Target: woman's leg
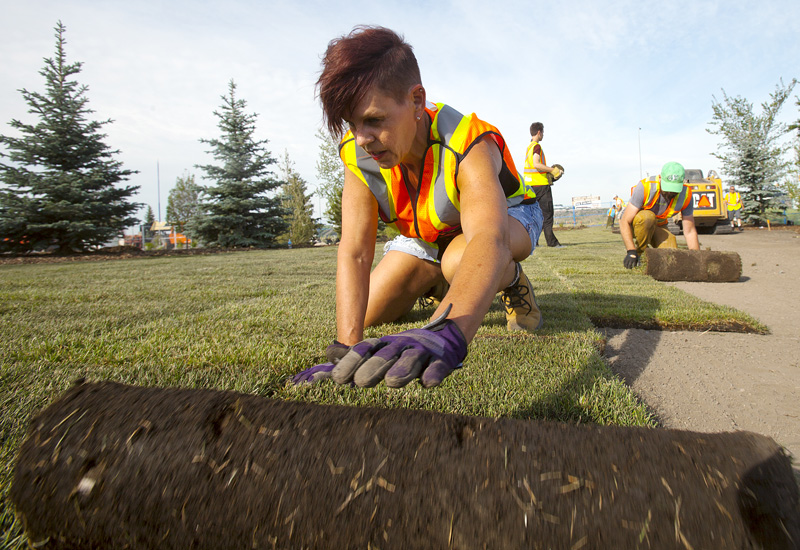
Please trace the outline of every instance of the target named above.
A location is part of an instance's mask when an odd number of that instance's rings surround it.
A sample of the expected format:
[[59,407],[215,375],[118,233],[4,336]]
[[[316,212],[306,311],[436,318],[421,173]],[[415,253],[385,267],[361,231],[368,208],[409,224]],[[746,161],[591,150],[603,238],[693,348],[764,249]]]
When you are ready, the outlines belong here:
[[372,326],[397,320],[411,310],[419,297],[442,280],[442,271],[439,264],[399,251],[388,251],[370,275],[370,290],[364,326]]

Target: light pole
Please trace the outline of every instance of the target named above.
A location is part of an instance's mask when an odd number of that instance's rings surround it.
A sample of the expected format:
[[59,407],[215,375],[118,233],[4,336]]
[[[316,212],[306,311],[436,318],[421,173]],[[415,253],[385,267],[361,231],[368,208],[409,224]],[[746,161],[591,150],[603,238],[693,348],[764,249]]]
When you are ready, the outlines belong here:
[[160,164],[158,160],[157,163],[157,184],[158,206],[158,221],[161,222],[161,212],[160,189]]

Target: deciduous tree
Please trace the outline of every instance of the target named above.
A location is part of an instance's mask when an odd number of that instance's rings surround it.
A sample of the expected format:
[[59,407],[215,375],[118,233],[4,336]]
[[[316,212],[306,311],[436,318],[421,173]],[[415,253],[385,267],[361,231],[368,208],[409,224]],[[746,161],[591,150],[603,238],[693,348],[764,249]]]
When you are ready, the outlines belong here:
[[313,217],[312,194],[306,194],[307,188],[307,183],[294,168],[294,164],[290,159],[288,152],[286,150],[281,166],[285,182],[283,186],[283,194],[289,227],[287,238],[291,240],[294,245],[309,245],[315,233],[315,221]]
[[176,179],[176,184],[169,192],[166,211],[166,219],[169,224],[175,227],[177,232],[186,233],[187,224],[192,220],[199,216],[202,211],[201,206],[201,200],[202,190],[200,186],[195,183],[195,176],[187,171]]
[[316,135],[319,141],[319,157],[316,164],[317,176],[320,182],[319,191],[326,200],[326,209],[324,213],[327,219],[334,227],[338,235],[341,236],[342,214],[342,194],[344,182],[344,169],[338,153],[338,142],[326,132],[319,130]]

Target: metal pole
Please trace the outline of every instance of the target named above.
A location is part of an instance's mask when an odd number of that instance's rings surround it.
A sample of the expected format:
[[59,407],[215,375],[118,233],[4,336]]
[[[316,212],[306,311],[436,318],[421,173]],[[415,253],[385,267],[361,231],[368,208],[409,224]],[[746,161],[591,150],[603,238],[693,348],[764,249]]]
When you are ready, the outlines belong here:
[[639,126],[638,131],[638,140],[639,152],[640,174],[640,180],[644,179],[643,178],[642,167],[641,145],[641,129]]
[[159,161],[157,161],[157,182],[158,204],[158,221],[161,222],[161,212],[160,189],[160,170]]

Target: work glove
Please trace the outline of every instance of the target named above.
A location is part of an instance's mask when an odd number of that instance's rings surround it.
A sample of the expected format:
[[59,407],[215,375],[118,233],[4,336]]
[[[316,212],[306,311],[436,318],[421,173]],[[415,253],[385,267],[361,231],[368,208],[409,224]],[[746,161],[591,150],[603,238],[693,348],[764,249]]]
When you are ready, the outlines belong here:
[[627,252],[623,262],[625,269],[631,269],[639,265],[639,253],[634,249],[630,249],[632,250],[627,250]]
[[396,388],[404,386],[418,377],[424,387],[433,387],[439,385],[450,373],[459,368],[467,353],[467,343],[459,328],[453,321],[446,318],[450,308],[437,319],[420,329],[413,329],[376,339],[369,339],[352,346],[349,352],[341,358],[332,370],[333,380],[340,384],[352,382],[361,387],[373,387],[383,379],[389,387]]
[[350,346],[343,344],[337,340],[333,340],[335,341],[326,348],[326,357],[330,363],[336,364],[343,356],[349,352]]
[[331,378],[331,373],[335,365],[343,356],[349,352],[350,347],[336,340],[326,348],[326,357],[329,362],[316,365],[297,374],[291,379],[294,384],[307,383],[312,383]]
[[313,383],[329,379],[332,377],[331,373],[335,366],[333,362],[327,362],[329,363],[318,364],[295,375],[292,379],[292,384]]
[[552,173],[551,171],[552,179],[554,182],[559,180],[562,176],[564,172],[564,169],[562,165],[558,164],[554,164],[552,168],[554,168],[553,169]]

